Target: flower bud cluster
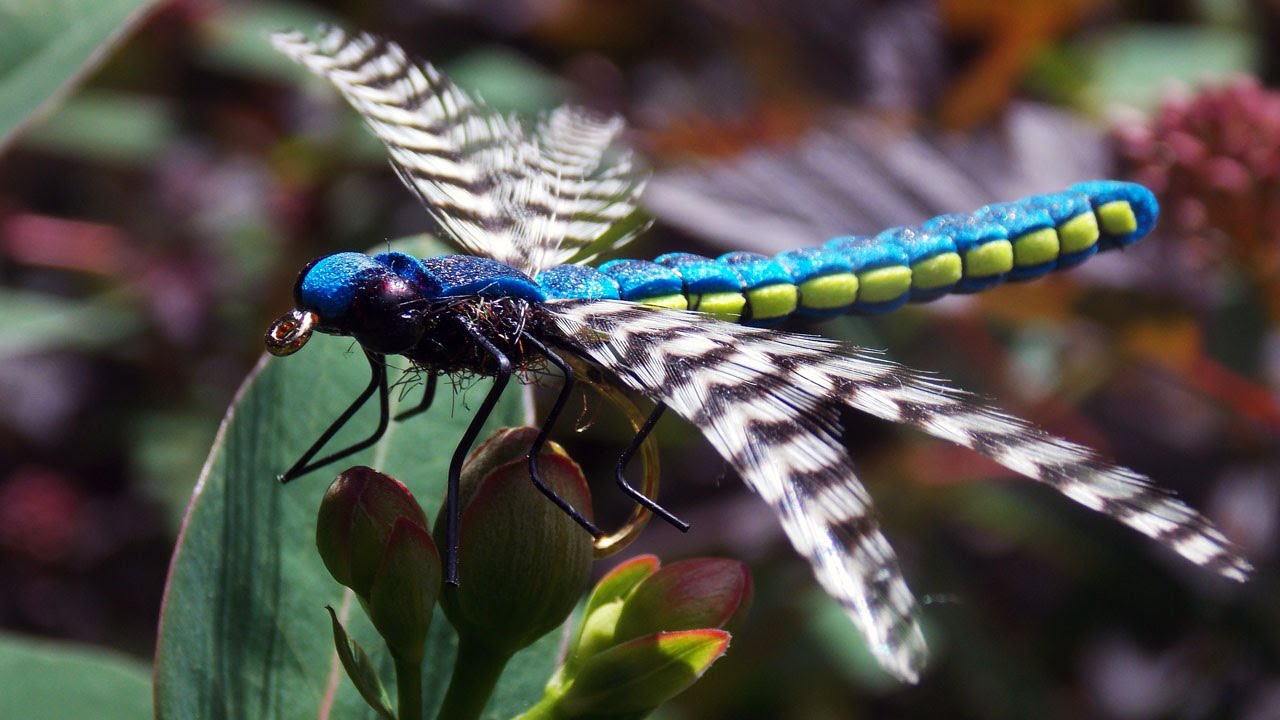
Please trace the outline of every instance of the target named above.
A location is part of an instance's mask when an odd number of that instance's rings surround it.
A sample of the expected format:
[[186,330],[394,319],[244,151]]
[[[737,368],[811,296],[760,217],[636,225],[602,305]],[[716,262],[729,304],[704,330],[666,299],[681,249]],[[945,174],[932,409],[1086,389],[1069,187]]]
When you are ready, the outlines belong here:
[[[478,718],[508,660],[517,652],[563,624],[577,606],[590,576],[594,539],[531,484],[526,453],[538,431],[532,427],[499,430],[474,452],[463,468],[459,487],[458,585],[441,588],[440,546],[447,547],[447,518],[438,516],[433,539],[420,506],[401,482],[363,466],[343,471],[326,493],[319,512],[316,542],[325,566],[337,581],[354,592],[397,661],[397,689],[420,675],[426,634],[436,600],[459,635],[454,671],[439,717]],[[661,566],[654,556],[642,556],[620,565],[602,578],[593,590],[565,661],[548,684],[543,698],[523,718],[637,718],[648,714],[699,678],[726,651],[730,637],[722,628],[748,606],[751,590],[750,574],[741,562],[700,558]],[[547,487],[585,516],[591,517],[591,498],[581,469],[552,442],[537,458],[541,477]],[[333,625],[340,658],[366,700],[382,713],[389,713],[375,668],[334,617]],[[416,684],[400,695],[401,716],[416,697]]]
[[1264,88],[1254,78],[1242,77],[1223,85],[1167,99],[1148,121],[1119,126],[1114,133],[1118,154],[1131,177],[1153,189],[1166,209],[1163,214],[1170,226],[1187,237],[1203,241],[1212,232],[1226,237],[1236,260],[1246,266],[1262,264],[1271,272],[1280,264],[1280,93]]

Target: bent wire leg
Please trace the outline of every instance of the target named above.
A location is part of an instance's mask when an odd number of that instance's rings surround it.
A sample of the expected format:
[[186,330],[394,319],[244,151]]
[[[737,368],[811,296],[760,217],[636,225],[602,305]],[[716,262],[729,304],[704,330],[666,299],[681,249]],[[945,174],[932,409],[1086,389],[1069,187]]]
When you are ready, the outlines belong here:
[[599,538],[603,533],[542,481],[537,459],[549,435],[551,429],[571,395],[574,383],[574,374],[569,364],[553,352],[542,342],[527,333],[522,337],[531,344],[564,374],[564,382],[556,400],[541,427],[530,449],[527,459],[531,480],[538,489],[572,519],[594,537]]
[[466,456],[485,422],[491,414],[510,378],[512,371],[511,362],[504,354],[468,322],[461,321],[464,329],[487,352],[497,361],[498,367],[493,386],[485,397],[455,450],[449,469],[446,500],[447,544],[445,556],[445,583],[458,586],[458,547],[460,518],[459,491],[461,469]]
[[427,380],[423,398],[418,404],[408,409],[397,414],[394,418],[397,422],[403,421],[427,411],[432,405],[436,392],[438,376],[433,372]]
[[615,478],[619,487],[636,502],[682,532],[687,532],[690,526],[628,483],[624,474],[625,467],[633,457],[665,411],[666,407],[664,403],[658,403],[643,425],[622,453],[615,467]]
[[[332,422],[320,436],[287,471],[277,476],[279,482],[286,483],[319,468],[330,464],[373,445],[384,435],[389,423],[388,388],[384,355],[365,351],[371,370],[371,376],[369,384],[342,414]],[[309,462],[355,414],[369,399],[376,390],[379,394],[379,422],[372,435],[366,439],[314,462]]]

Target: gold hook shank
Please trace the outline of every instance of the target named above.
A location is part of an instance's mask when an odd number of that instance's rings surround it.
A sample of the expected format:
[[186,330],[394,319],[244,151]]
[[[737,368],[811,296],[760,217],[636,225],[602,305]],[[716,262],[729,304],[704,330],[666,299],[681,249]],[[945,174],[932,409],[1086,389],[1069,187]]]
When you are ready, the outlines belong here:
[[[630,423],[634,431],[639,434],[648,416],[640,410],[630,396],[612,384],[595,382],[590,379],[594,369],[578,359],[570,356],[569,360],[578,378],[622,411]],[[594,543],[595,558],[607,557],[621,551],[633,541],[650,521],[651,514],[644,506],[637,505],[622,526],[614,532],[597,538]],[[640,490],[646,497],[655,498],[659,488],[659,455],[656,440],[651,435],[645,439],[640,448],[642,475]]]

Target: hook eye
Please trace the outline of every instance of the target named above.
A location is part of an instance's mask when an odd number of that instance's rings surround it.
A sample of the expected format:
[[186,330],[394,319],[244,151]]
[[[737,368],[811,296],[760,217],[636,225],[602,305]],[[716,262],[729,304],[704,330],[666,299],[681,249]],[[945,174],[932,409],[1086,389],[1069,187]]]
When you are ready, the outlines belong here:
[[269,353],[275,356],[287,356],[299,350],[309,339],[320,318],[315,312],[295,308],[272,323],[265,336],[265,342]]

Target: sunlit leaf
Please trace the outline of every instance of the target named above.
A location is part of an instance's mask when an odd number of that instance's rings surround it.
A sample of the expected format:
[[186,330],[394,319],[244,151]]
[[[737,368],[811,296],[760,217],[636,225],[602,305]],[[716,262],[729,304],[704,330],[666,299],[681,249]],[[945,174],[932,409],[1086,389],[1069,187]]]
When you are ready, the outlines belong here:
[[98,64],[142,18],[147,10],[158,3],[153,0],[19,0],[0,4],[0,149],[6,146],[17,132],[34,120],[40,110],[51,106],[57,97],[64,94]]
[[704,673],[726,651],[730,639],[728,633],[718,630],[692,630],[651,635],[621,644],[594,656],[583,665],[573,682],[557,703],[561,717],[620,717],[653,709],[686,689]]
[[0,635],[0,709],[0,717],[28,720],[64,720],[68,718],[94,718],[98,720],[133,720],[150,716],[151,709],[150,667],[146,663],[110,651],[65,643],[30,640],[11,635]]

